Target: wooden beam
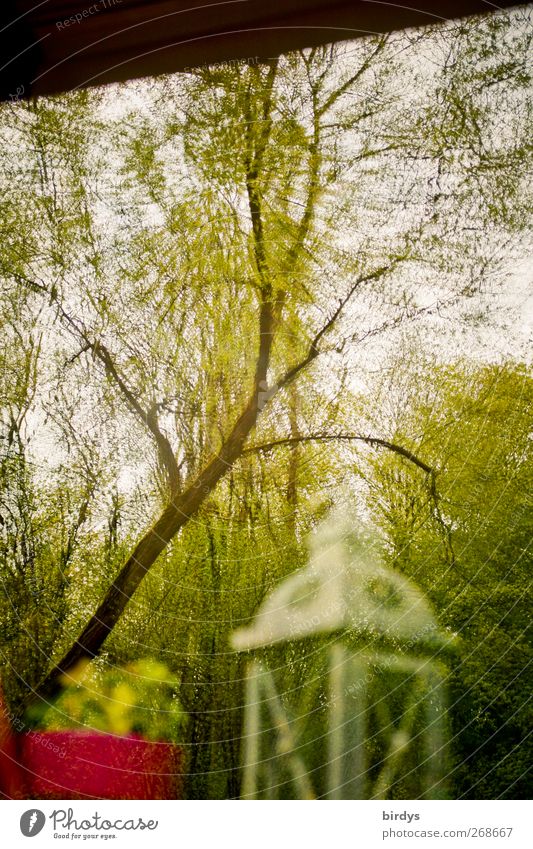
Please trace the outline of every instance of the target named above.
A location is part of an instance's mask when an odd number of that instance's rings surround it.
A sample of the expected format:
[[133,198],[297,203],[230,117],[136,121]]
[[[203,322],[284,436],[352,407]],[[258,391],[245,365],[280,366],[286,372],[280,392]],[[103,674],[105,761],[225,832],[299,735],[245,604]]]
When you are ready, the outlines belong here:
[[[0,15],[0,99],[6,99],[51,94],[78,88],[179,71],[205,64],[247,59],[263,60],[293,49],[408,27],[425,25],[464,15],[494,11],[494,4],[483,0],[419,0],[411,5],[365,0],[210,0],[75,0],[3,0]],[[499,8],[516,4],[499,0]]]

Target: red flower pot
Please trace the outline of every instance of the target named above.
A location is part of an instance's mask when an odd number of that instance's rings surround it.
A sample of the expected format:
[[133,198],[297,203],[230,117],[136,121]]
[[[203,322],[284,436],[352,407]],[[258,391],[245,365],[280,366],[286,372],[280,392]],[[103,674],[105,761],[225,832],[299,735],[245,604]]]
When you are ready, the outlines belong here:
[[90,731],[69,730],[50,732],[29,732],[20,736],[19,754],[20,762],[25,774],[27,797],[41,799],[175,799],[180,797],[181,783],[181,750],[169,743],[146,741],[137,735],[119,736]]
[[24,776],[19,763],[18,738],[11,728],[10,718],[2,702],[0,693],[0,798],[13,799],[24,799]]

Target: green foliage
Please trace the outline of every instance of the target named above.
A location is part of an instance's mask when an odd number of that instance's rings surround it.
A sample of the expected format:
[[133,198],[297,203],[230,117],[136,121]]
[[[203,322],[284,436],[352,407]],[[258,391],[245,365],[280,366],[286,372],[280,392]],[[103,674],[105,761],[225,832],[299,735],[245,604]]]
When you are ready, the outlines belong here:
[[30,709],[28,718],[36,728],[48,730],[77,729],[82,730],[94,730],[119,735],[140,734],[144,739],[177,742],[186,719],[176,694],[178,681],[165,664],[150,658],[145,658],[130,663],[121,668],[95,663],[86,665],[82,664],[64,677],[63,692],[52,706],[38,707]]
[[397,567],[421,584],[439,612],[441,622],[460,636],[462,649],[450,680],[452,718],[456,758],[453,772],[457,795],[487,798],[508,794],[512,798],[528,796],[528,784],[523,755],[528,746],[528,704],[532,693],[528,670],[531,660],[529,601],[529,580],[533,526],[531,521],[533,384],[529,371],[521,366],[474,368],[465,364],[433,371],[431,384],[417,380],[417,401],[403,412],[401,438],[409,432],[418,434],[416,449],[436,471],[436,494],[407,464],[380,457],[373,470],[375,485],[372,502],[390,545],[390,555]]
[[[167,663],[190,721],[172,732],[186,747],[189,797],[239,796],[239,753],[242,712],[242,661],[229,648],[229,634],[250,620],[265,594],[306,559],[303,541],[333,504],[345,501],[380,518],[385,543],[398,568],[412,576],[435,601],[444,625],[461,633],[470,647],[453,677],[455,728],[468,761],[456,770],[457,793],[465,791],[478,744],[485,753],[496,728],[498,751],[511,751],[524,726],[505,706],[512,672],[523,669],[525,562],[531,527],[527,514],[529,382],[522,370],[401,365],[375,401],[376,375],[402,332],[430,344],[444,338],[449,349],[484,323],[499,331],[483,293],[502,290],[523,251],[530,191],[525,178],[531,159],[527,63],[531,26],[524,9],[443,27],[303,51],[260,66],[243,64],[3,106],[0,124],[1,192],[0,305],[2,313],[0,455],[2,685],[16,708],[78,637],[130,555],[174,493],[193,487],[198,474],[221,449],[252,393],[261,337],[260,304],[272,304],[274,336],[266,383],[274,390],[285,374],[310,358],[294,379],[266,400],[237,460],[160,555],[106,642],[107,661],[120,668],[145,652]],[[487,779],[481,759],[472,793],[516,792],[518,756],[496,757]],[[363,442],[336,440],[342,432],[360,439],[377,434],[411,449],[436,470],[436,497],[427,475],[394,452],[378,455]],[[293,686],[313,673],[313,658],[297,661],[290,651],[284,663]],[[396,389],[401,396],[394,417],[386,417]],[[103,688],[94,721],[102,720]]]

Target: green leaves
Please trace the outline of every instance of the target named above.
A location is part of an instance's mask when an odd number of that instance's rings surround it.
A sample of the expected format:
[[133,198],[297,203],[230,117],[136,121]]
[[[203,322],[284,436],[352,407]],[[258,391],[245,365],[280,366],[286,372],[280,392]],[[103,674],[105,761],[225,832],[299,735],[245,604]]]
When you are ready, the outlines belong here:
[[151,658],[145,658],[128,664],[123,668],[93,664],[82,664],[64,676],[64,691],[51,707],[33,709],[29,717],[37,728],[49,730],[69,729],[94,730],[120,735],[138,733],[146,739],[177,741],[185,720],[176,692],[178,681],[165,664]]
[[513,785],[513,794],[527,794],[519,748],[528,731],[524,710],[529,696],[528,669],[531,659],[528,605],[533,527],[531,523],[533,384],[529,370],[521,365],[473,367],[461,363],[431,370],[424,378],[418,374],[418,399],[412,399],[402,422],[402,438],[417,433],[419,449],[436,469],[436,497],[432,497],[405,463],[381,455],[373,465],[371,499],[388,540],[395,565],[424,587],[439,613],[441,622],[459,635],[463,647],[451,680],[453,729],[456,736],[456,794],[493,798]]
[[[452,624],[469,629],[473,603],[507,569],[512,590],[522,589],[528,479],[525,433],[528,383],[518,369],[431,368],[409,376],[406,363],[398,364],[378,403],[373,397],[377,374],[401,338],[456,354],[457,339],[493,325],[486,291],[505,293],[528,224],[531,107],[526,96],[529,31],[525,10],[433,29],[302,51],[273,63],[246,62],[47,100],[5,105],[0,120],[2,313],[6,327],[1,359],[3,383],[2,453],[3,569],[9,575],[2,608],[8,636],[2,650],[31,688],[74,640],[175,490],[193,489],[199,472],[218,455],[252,397],[260,344],[273,341],[268,371],[259,388],[255,444],[296,440],[257,457],[242,453],[205,495],[205,503],[160,555],[108,642],[118,662],[132,658],[137,640],[179,672],[181,695],[192,715],[190,739],[202,744],[192,757],[191,773],[208,774],[216,793],[237,792],[237,748],[231,743],[239,734],[240,663],[228,651],[228,633],[248,620],[268,589],[303,561],[302,537],[335,502],[363,503],[363,484],[354,478],[354,443],[298,442],[299,435],[350,433],[378,437],[379,462],[359,461],[367,476],[369,508],[380,513],[398,568],[419,572]],[[121,724],[120,703],[129,717],[134,676],[173,686],[161,670],[144,669],[109,682],[89,706],[70,705],[86,722]],[[382,453],[393,440],[437,469],[437,500],[429,476],[407,459]],[[481,587],[464,602],[454,596],[460,569]],[[270,397],[287,373],[295,379]],[[512,413],[515,395],[524,416]],[[400,397],[393,417],[385,412]]]

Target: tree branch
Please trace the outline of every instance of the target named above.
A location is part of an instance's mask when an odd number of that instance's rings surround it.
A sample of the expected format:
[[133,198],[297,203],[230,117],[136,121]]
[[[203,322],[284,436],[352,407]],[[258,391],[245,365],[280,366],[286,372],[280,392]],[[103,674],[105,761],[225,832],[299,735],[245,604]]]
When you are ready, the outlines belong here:
[[64,308],[59,299],[55,287],[50,291],[43,285],[17,275],[18,280],[34,290],[50,297],[50,303],[54,304],[63,321],[74,335],[84,343],[82,349],[67,362],[71,363],[84,352],[90,350],[95,358],[99,360],[103,365],[107,374],[123,395],[132,410],[151,434],[155,441],[160,462],[166,474],[170,494],[177,492],[180,486],[180,470],[173,450],[169,440],[160,429],[157,417],[157,409],[155,405],[148,410],[144,410],[134,393],[128,386],[124,378],[120,373],[107,347],[99,340],[93,341],[83,325],[72,317]]
[[380,38],[374,51],[364,61],[356,72],[343,84],[330,95],[322,105],[319,112],[320,116],[326,113],[345,92],[359,80],[368,69],[376,57],[385,47],[390,38],[390,34],[385,34]]
[[315,205],[319,190],[319,175],[321,160],[319,149],[320,139],[320,123],[316,100],[316,93],[313,89],[312,95],[313,103],[313,133],[308,145],[309,159],[309,170],[308,187],[302,216],[298,225],[294,240],[288,252],[283,268],[284,274],[290,274],[294,269],[300,252],[310,231],[314,216]]
[[406,258],[406,254],[405,256],[396,257],[388,266],[383,266],[370,273],[357,279],[343,299],[341,299],[337,308],[332,315],[315,335],[309,345],[307,353],[301,361],[287,370],[283,376],[276,381],[274,387],[276,392],[280,389],[286,387],[298,374],[315,360],[321,352],[319,346],[320,342],[324,336],[334,326],[344,309],[355,293],[359,286],[376,279],[391,270],[400,262]]
[[258,184],[260,170],[272,126],[272,94],[278,64],[276,59],[270,65],[265,90],[259,131],[255,136],[256,123],[250,107],[250,96],[248,91],[245,100],[244,115],[246,124],[247,146],[245,159],[246,187],[254,241],[254,256],[259,277],[262,285],[267,285],[267,264],[262,215],[261,193]]
[[300,435],[280,438],[267,443],[249,446],[242,451],[243,455],[255,453],[265,453],[279,447],[307,442],[352,441],[360,441],[372,446],[385,448],[407,459],[431,477],[433,487],[436,471],[407,448],[384,439],[356,434],[324,434]]
[[119,389],[127,401],[133,411],[144,424],[152,435],[156,444],[161,465],[166,472],[170,493],[172,494],[178,491],[180,486],[180,470],[173,449],[166,435],[161,431],[157,417],[157,409],[156,405],[145,411],[140,404],[134,394],[118,371],[109,350],[100,340],[95,342],[87,342],[93,353],[103,364],[107,374]]

